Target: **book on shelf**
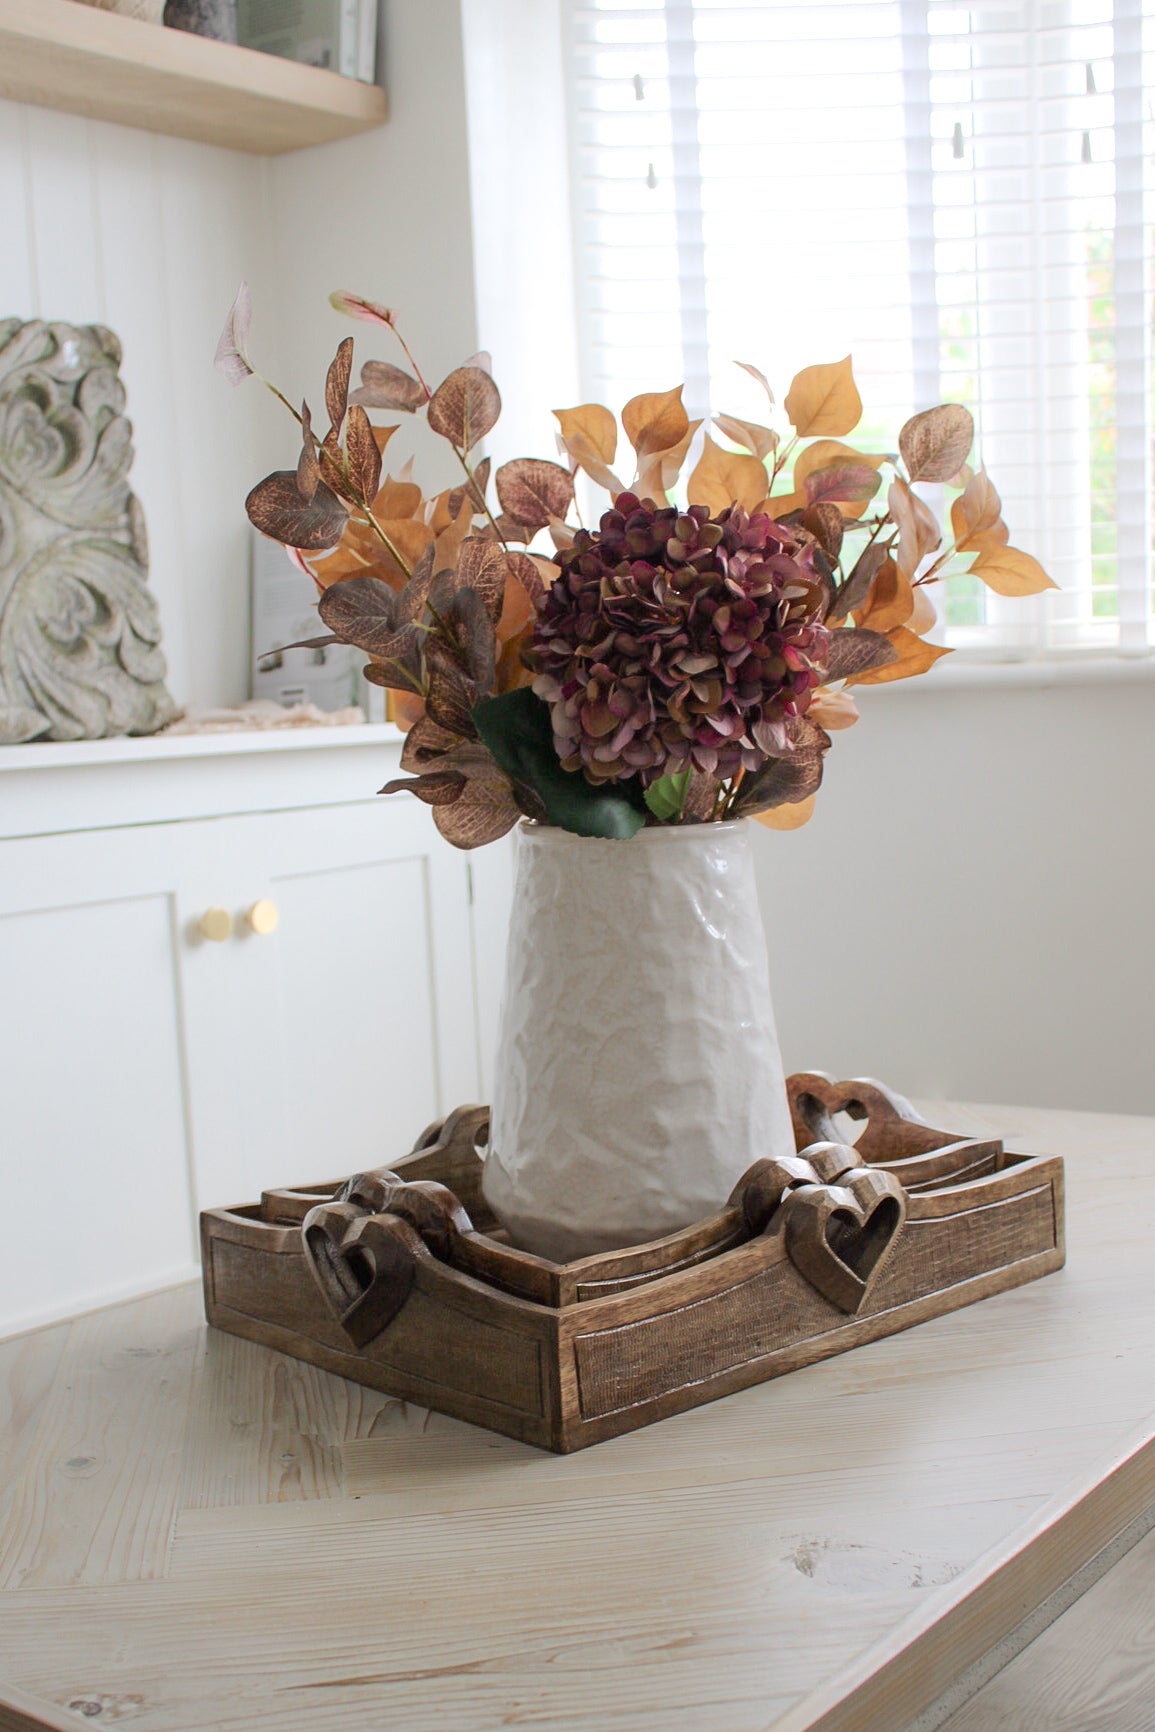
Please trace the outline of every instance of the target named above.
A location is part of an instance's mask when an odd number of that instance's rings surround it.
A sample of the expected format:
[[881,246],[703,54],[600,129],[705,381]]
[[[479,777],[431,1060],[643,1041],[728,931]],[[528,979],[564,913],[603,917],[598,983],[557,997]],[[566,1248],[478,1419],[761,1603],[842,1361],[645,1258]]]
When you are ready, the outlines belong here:
[[370,83],[375,81],[378,14],[378,0],[238,0],[238,43],[251,49],[334,71]]

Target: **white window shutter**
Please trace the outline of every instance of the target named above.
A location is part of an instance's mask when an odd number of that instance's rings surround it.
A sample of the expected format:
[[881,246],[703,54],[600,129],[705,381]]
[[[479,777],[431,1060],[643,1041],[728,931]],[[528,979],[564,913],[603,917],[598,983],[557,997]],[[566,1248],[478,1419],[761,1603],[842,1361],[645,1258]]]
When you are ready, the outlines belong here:
[[968,577],[951,584],[945,618],[953,642],[999,656],[1152,648],[1151,515],[1152,35],[1155,0],[718,0],[567,0],[578,280],[587,390],[615,407],[635,392],[686,382],[687,407],[763,418],[756,387],[730,363],[753,360],[784,390],[797,367],[852,352],[868,413],[859,435],[875,449],[889,449],[903,418],[943,397],[968,403],[979,427],[979,450],[1002,494],[1013,541],[1037,555],[1062,587],[1058,595],[1005,602]]

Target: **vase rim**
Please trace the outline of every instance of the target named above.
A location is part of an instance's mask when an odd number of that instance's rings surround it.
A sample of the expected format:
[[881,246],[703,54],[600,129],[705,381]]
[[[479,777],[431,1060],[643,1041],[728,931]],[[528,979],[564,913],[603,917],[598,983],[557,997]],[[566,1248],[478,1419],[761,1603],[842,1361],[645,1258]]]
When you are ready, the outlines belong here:
[[722,835],[749,834],[749,820],[745,818],[710,821],[694,824],[661,824],[645,827],[630,838],[610,838],[583,836],[562,827],[543,823],[524,817],[516,827],[519,838],[543,845],[560,845],[572,843],[595,842],[616,844],[620,841],[636,842],[644,838],[665,838],[682,841]]

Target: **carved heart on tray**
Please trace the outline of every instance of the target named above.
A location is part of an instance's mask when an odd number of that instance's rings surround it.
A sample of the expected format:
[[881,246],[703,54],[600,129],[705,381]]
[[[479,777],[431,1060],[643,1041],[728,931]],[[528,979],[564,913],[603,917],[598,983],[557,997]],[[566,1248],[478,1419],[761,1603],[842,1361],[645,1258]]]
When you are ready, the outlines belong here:
[[906,1218],[906,1196],[901,1184],[888,1173],[875,1169],[860,1168],[846,1174],[838,1185],[803,1186],[789,1192],[783,1202],[785,1242],[790,1260],[802,1275],[829,1302],[850,1315],[864,1306],[896,1243]]
[[314,1277],[339,1324],[356,1347],[364,1347],[374,1340],[406,1304],[415,1277],[417,1256],[427,1254],[419,1235],[405,1222],[393,1216],[368,1214],[351,1203],[322,1204],[310,1211],[301,1225],[305,1255]]

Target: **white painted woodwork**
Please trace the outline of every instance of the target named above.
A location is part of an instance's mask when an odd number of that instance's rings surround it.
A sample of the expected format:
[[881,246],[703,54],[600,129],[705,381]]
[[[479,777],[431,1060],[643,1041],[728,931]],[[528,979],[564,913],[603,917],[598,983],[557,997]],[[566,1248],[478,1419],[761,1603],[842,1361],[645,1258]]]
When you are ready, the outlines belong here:
[[[1155,1366],[1149,1346],[1155,1291],[1155,1120],[1006,1108],[960,1108],[922,1102],[931,1121],[1067,1157],[1070,1264],[1054,1276],[570,1457],[558,1457],[388,1399],[254,1344],[204,1330],[196,1288],[160,1295],[0,1345],[0,1726],[69,1728],[86,1719],[125,1720],[141,1731],[371,1732],[395,1725],[463,1732],[518,1723],[584,1732],[896,1732],[1139,1513],[1155,1495]],[[1021,1720],[1022,1732],[1116,1732],[1068,1667],[1050,1718]],[[1143,1676],[1145,1626],[1133,1604],[1110,1677]],[[1021,1725],[1013,1713],[974,1726]]]
[[[186,1277],[194,1256],[171,897],[166,886],[94,859],[66,885],[42,880],[39,844],[22,842],[0,850],[0,1070],[3,1119],[0,1134],[3,1209],[0,1213],[0,1322],[30,1318]],[[28,872],[25,904],[7,874]],[[136,1202],[130,1207],[110,1206],[110,1193]]]
[[177,30],[170,30],[67,0],[0,0],[0,95],[70,113],[260,154],[274,154],[328,141],[383,124],[386,116],[385,94],[377,86]]
[[[0,1217],[0,1334],[187,1276],[193,1266],[196,1208],[242,1201],[270,1185],[339,1175],[404,1154],[430,1119],[481,1096],[477,1001],[494,997],[497,946],[492,933],[476,960],[469,860],[440,839],[424,806],[371,794],[397,769],[396,730],[370,727],[286,735],[16,748],[0,752],[0,1099],[5,1101],[0,1151],[6,1206]],[[275,932],[260,937],[245,920],[254,903],[267,897],[280,914]],[[232,915],[231,937],[208,941],[198,927],[210,907]],[[477,914],[503,930],[504,910],[496,893]],[[42,1220],[46,1185],[52,1192],[51,1248],[46,1252]]]

